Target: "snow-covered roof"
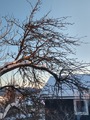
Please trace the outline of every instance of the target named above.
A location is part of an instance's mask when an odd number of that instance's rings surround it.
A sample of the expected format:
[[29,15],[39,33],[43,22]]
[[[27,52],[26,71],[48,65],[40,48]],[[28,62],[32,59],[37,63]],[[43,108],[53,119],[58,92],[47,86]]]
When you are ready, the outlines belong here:
[[[68,86],[64,84],[60,85],[62,86],[59,85],[59,89],[60,87],[59,91],[57,86],[55,86],[56,81],[54,77],[52,76],[51,76],[43,88],[40,94],[42,97],[57,97],[55,96],[60,97],[67,97],[80,96],[80,94],[78,90],[74,87],[73,88],[72,90],[69,86]],[[88,74],[77,74],[79,75],[74,75],[74,77],[77,77],[79,81],[81,81],[83,84],[85,86],[89,88],[90,88],[90,75]],[[86,92],[85,93],[86,95]]]

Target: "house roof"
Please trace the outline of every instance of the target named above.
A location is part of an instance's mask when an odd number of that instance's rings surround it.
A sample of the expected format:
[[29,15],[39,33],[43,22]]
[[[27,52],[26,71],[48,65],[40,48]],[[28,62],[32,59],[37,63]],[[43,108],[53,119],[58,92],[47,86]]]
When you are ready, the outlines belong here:
[[[60,87],[55,86],[55,84],[56,82],[54,77],[52,76],[50,76],[50,77],[45,85],[42,90],[40,94],[42,97],[57,97],[55,96],[60,97],[71,97],[71,98],[76,96],[79,97],[80,96],[80,92],[79,92],[74,85],[73,88],[70,88],[68,85],[64,84],[58,86]],[[90,88],[90,75],[88,74],[77,74],[79,75],[74,75],[74,77],[79,78],[77,79],[84,84],[82,85],[88,88]],[[90,95],[87,93],[86,92],[85,90],[85,95],[83,93],[84,97],[86,94]],[[59,88],[61,89],[58,89]]]

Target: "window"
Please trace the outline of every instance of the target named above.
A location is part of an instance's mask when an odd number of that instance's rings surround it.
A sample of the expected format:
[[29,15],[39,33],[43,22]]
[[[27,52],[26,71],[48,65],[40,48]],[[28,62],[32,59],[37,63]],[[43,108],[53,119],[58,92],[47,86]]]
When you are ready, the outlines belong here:
[[88,101],[86,100],[82,100],[78,99],[80,100],[74,100],[74,109],[75,115],[88,115],[89,114],[88,111]]

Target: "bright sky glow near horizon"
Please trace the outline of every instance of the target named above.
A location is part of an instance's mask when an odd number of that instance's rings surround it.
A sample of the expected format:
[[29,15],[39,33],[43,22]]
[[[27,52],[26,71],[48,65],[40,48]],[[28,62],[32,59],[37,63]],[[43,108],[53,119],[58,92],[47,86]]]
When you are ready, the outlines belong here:
[[[68,20],[68,22],[75,23],[74,25],[68,27],[70,28],[68,29],[67,32],[71,36],[84,37],[81,39],[85,41],[83,42],[88,42],[88,44],[84,44],[77,48],[76,49],[77,54],[76,55],[75,57],[79,59],[81,61],[90,62],[90,58],[89,54],[90,48],[90,0],[42,0],[42,3],[40,11],[37,13],[37,17],[40,17],[44,15],[49,11],[51,11],[49,15],[51,17],[56,18],[68,16],[72,16],[66,20]],[[0,0],[0,19],[3,16],[14,16],[16,18],[21,20],[22,21],[26,19],[26,16],[28,16],[30,12],[30,6],[26,0]],[[33,5],[35,4],[37,0],[30,0],[30,1]],[[88,36],[86,37],[83,36]]]

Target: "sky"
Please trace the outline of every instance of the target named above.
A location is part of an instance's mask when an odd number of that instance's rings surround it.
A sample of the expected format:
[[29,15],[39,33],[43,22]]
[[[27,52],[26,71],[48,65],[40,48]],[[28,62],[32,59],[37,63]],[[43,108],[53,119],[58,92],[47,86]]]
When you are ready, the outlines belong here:
[[[79,59],[81,61],[90,62],[90,58],[89,54],[90,48],[90,33],[89,35],[90,29],[90,0],[42,0],[42,4],[40,10],[36,16],[37,16],[37,18],[42,16],[49,11],[51,11],[49,15],[50,17],[57,18],[61,17],[70,16],[68,19],[68,22],[74,23],[73,25],[68,28],[67,33],[71,36],[75,36],[83,39],[86,44],[81,45],[80,47],[76,48],[76,55],[75,57]],[[14,16],[16,18],[21,20],[21,21],[25,20],[26,16],[28,16],[30,12],[30,6],[26,0],[0,0],[0,18],[2,18],[2,16]],[[33,6],[35,4],[37,0],[30,0]],[[86,36],[88,37],[85,37]]]

